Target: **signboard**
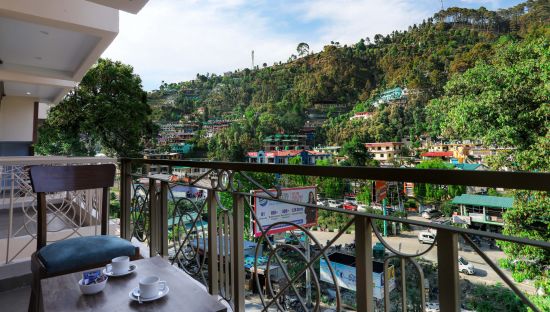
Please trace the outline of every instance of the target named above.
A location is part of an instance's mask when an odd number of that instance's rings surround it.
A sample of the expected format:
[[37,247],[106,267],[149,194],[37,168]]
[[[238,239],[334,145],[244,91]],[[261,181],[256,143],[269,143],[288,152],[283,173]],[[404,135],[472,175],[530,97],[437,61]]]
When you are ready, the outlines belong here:
[[[317,209],[291,204],[281,202],[262,198],[254,197],[254,209],[256,217],[263,229],[264,229],[277,222],[289,222],[306,227],[310,227],[317,224]],[[288,188],[282,188],[281,198],[293,201],[307,203],[316,204],[316,186],[308,186],[310,187]],[[293,230],[297,227],[286,225],[279,225],[271,228],[267,235],[270,235]],[[257,222],[254,222],[253,230],[255,238],[261,236],[261,232]],[[252,191],[254,196],[270,196],[261,190]],[[275,192],[275,190],[268,190],[270,191]]]
[[[356,267],[332,261],[331,264],[335,274],[339,286],[356,292]],[[376,299],[384,299],[384,279],[383,264],[379,262],[373,262],[373,267],[376,267],[380,270],[373,270],[373,294]],[[333,285],[334,283],[327,263],[323,258],[320,261],[320,279]],[[389,278],[388,282],[389,292],[393,291],[396,287],[395,278],[395,270],[393,266],[388,267]]]
[[372,191],[373,197],[373,202],[379,203],[383,201],[386,198],[387,194],[388,183],[386,181],[376,180],[373,185],[373,193]]

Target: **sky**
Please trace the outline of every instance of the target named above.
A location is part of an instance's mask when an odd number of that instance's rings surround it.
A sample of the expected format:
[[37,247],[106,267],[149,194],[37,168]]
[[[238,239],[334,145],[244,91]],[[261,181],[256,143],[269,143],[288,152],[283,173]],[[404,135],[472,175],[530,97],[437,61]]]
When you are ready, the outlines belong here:
[[[287,60],[296,50],[298,43],[305,42],[310,46],[310,51],[317,52],[332,41],[342,44],[353,44],[366,37],[373,38],[375,34],[387,34],[395,30],[405,30],[410,26],[430,17],[442,7],[441,0],[156,0],[152,0],[136,15],[121,12],[119,35],[102,56],[132,65],[136,73],[140,75],[145,90],[157,89],[163,81],[170,83],[194,79],[197,74],[214,73],[218,74],[251,67],[251,51],[254,50],[256,66]],[[485,7],[492,10],[509,7],[518,4],[522,0],[443,0],[444,8],[455,6],[473,8]]]

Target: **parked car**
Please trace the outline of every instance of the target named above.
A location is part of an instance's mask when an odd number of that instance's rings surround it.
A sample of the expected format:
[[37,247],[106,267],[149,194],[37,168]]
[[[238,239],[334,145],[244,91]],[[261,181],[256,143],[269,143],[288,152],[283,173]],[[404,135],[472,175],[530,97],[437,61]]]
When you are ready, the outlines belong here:
[[431,244],[435,242],[435,234],[432,233],[428,231],[422,231],[418,233],[418,238],[419,242],[423,244],[426,243]]
[[328,206],[332,208],[341,208],[343,203],[341,202],[343,201],[330,199],[328,201]]
[[438,210],[433,209],[429,209],[422,212],[422,217],[428,219],[432,219],[432,218],[441,216],[443,214]]
[[475,273],[475,269],[472,263],[470,263],[465,259],[463,257],[459,256],[458,261],[458,268],[459,272],[470,275],[472,275]]
[[357,203],[356,197],[352,196],[345,196],[344,198],[344,202],[349,202],[356,205]]
[[353,211],[357,210],[357,206],[354,204],[350,202],[345,202],[342,207],[344,208],[342,209]]
[[366,211],[368,207],[368,205],[362,204],[358,204],[357,209],[357,211],[362,212],[366,212]]

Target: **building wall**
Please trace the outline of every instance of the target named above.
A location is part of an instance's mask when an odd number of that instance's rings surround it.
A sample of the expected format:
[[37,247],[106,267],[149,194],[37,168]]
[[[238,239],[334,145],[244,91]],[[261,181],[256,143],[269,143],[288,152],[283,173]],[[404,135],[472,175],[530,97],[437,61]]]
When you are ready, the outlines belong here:
[[34,105],[36,98],[22,97],[16,97],[8,96],[3,98],[0,107],[0,142],[32,142],[33,138]]

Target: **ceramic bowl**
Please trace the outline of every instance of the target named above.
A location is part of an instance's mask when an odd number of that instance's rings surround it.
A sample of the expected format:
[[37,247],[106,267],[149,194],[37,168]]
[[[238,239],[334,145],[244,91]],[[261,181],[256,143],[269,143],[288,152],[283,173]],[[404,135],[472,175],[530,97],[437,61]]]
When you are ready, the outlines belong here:
[[79,280],[78,284],[79,284],[80,289],[83,294],[88,295],[95,294],[101,292],[105,288],[108,278],[107,276],[104,276],[104,280],[101,282],[88,285],[84,285],[83,283],[83,279]]

